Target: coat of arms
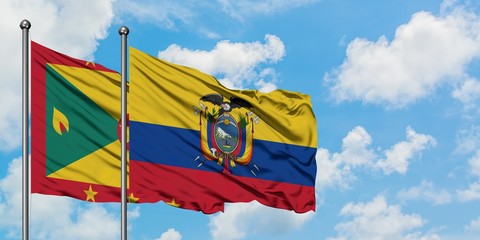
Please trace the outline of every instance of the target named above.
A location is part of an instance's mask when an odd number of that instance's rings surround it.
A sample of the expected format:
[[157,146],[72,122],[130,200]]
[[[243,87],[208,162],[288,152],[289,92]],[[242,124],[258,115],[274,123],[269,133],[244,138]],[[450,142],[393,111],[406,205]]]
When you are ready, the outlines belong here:
[[[199,116],[200,136],[200,148],[204,157],[197,167],[201,167],[205,161],[215,161],[218,165],[223,166],[223,173],[227,174],[231,174],[233,169],[239,165],[248,168],[255,177],[257,172],[261,170],[252,162],[254,125],[259,123],[259,117],[252,112],[254,108],[251,103],[241,98],[232,96],[228,100],[220,94],[214,93],[205,95],[199,99],[198,106],[194,106],[194,113]],[[199,155],[195,160],[200,159]]]

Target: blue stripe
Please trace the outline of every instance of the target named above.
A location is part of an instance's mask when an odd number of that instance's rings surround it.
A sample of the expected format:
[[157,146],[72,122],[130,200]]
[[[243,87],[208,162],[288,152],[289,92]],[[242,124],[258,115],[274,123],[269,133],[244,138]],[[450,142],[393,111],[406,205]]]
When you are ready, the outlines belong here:
[[[216,162],[205,160],[201,152],[200,145],[200,131],[177,128],[145,123],[132,121],[130,124],[130,155],[131,160],[148,162],[213,172],[221,172],[223,169],[223,163],[220,167]],[[237,165],[235,168],[228,167],[234,175],[303,185],[306,186],[314,186],[315,182],[316,168],[315,158],[316,148],[306,147],[254,139],[253,144],[253,154],[252,161],[246,166]],[[251,169],[255,172],[256,176],[252,174]],[[202,166],[198,167],[201,162],[203,162]],[[254,167],[258,167],[259,171]]]

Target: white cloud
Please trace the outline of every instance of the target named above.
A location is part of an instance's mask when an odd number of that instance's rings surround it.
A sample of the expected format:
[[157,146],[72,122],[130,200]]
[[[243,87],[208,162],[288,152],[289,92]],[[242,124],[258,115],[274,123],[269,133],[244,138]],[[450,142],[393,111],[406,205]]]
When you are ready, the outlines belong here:
[[225,86],[229,88],[244,88],[244,85],[255,84],[269,91],[275,89],[276,76],[275,71],[271,68],[267,68],[263,69],[257,66],[261,64],[269,64],[279,62],[285,54],[285,47],[281,39],[273,35],[266,35],[264,44],[259,42],[235,43],[228,41],[219,41],[212,51],[194,50],[180,47],[179,45],[173,44],[163,51],[159,52],[158,57],[175,63],[196,68],[204,72],[217,76],[224,76],[218,80]]
[[337,157],[331,157],[327,149],[319,148],[316,154],[317,166],[316,189],[320,191],[328,187],[337,186],[344,188],[348,188],[349,183],[355,179],[355,178],[348,165],[345,165],[341,159]]
[[241,21],[250,16],[261,15],[268,15],[273,14],[277,12],[299,7],[307,5],[318,1],[320,0],[260,0],[262,1],[254,0],[241,1],[229,0],[218,0],[222,7],[224,11],[232,17]]
[[470,168],[471,173],[476,176],[480,178],[480,150],[477,150],[476,154],[473,156],[468,160]]
[[360,38],[356,38],[348,45],[346,58],[341,66],[325,76],[325,80],[331,84],[331,95],[336,101],[360,100],[366,103],[380,104],[392,108],[405,106],[434,93],[437,87],[449,81],[455,82],[464,78],[467,65],[474,59],[480,57],[480,30],[480,17],[472,13],[459,9],[454,9],[439,16],[435,16],[427,12],[419,12],[414,14],[409,22],[398,27],[392,41],[388,41],[386,36],[382,36],[375,42]]
[[403,236],[403,240],[439,240],[444,239],[444,238],[435,233],[429,233],[423,234],[419,232],[414,233],[408,234],[404,237]]
[[31,234],[41,239],[119,239],[119,229],[120,223],[118,217],[113,215],[101,204],[86,204],[83,206],[76,201],[72,199],[64,197],[59,197],[40,195],[33,195],[32,200],[32,211]]
[[30,30],[31,39],[75,57],[92,59],[99,40],[106,37],[108,28],[113,18],[112,5],[113,0],[101,1],[92,0],[84,1],[69,0],[65,1],[43,0],[36,1],[20,0],[1,0],[0,5],[0,29],[2,29],[2,43],[0,47],[0,56],[8,56],[1,59],[2,73],[0,95],[0,120],[0,133],[0,150],[8,151],[20,146],[21,140],[21,70],[21,32],[19,25],[21,20],[28,19],[33,24]]
[[[168,29],[175,29],[180,25],[185,25],[193,28],[197,31],[202,33],[206,36],[212,38],[218,38],[218,34],[210,31],[208,24],[211,17],[208,15],[226,16],[231,19],[224,19],[232,23],[230,20],[234,20],[233,23],[242,23],[251,17],[266,15],[272,15],[284,11],[308,5],[320,0],[262,0],[234,1],[228,0],[208,1],[186,0],[182,1],[162,0],[118,0],[116,7],[116,12],[125,17],[131,16],[142,22],[152,23]],[[215,25],[221,25],[216,17],[215,18]],[[204,12],[209,14],[202,14]]]
[[443,235],[444,238],[441,239],[452,239],[457,240],[455,239],[470,240],[478,240],[480,235],[480,216],[479,218],[471,220],[468,224],[463,227],[463,229],[458,229],[458,231],[455,231],[448,234]]
[[258,75],[258,79],[255,83],[255,88],[262,92],[269,92],[273,91],[277,89],[276,82],[277,84],[277,75],[274,69],[272,68],[266,68],[262,70],[261,70],[259,74]]
[[407,172],[410,161],[416,156],[429,147],[435,145],[435,140],[432,136],[423,134],[418,134],[409,126],[406,130],[407,140],[397,143],[383,153],[384,157],[371,147],[372,139],[366,130],[362,126],[357,126],[349,132],[342,142],[342,152],[332,154],[326,149],[317,149],[317,182],[316,186],[318,190],[333,186],[339,186],[343,188],[347,188],[350,182],[356,179],[353,170],[359,168],[364,168],[372,170],[381,170],[387,175],[396,172],[403,174]]
[[[459,201],[464,202],[479,200],[480,200],[480,181],[479,181],[470,184],[470,186],[466,189],[461,190],[457,190],[457,197]],[[475,154],[468,160],[468,170],[472,175],[477,177],[480,180],[480,150],[477,150]]]
[[324,149],[318,149],[316,157],[317,159],[317,178],[316,189],[321,190],[327,187],[337,185],[343,188],[347,188],[349,183],[355,179],[352,170],[357,167],[367,166],[371,166],[376,156],[374,152],[369,147],[372,141],[370,136],[364,128],[360,126],[357,126],[348,133],[346,137],[342,141],[342,152],[330,154],[328,150]]
[[371,145],[372,141],[371,137],[363,127],[357,126],[347,134],[347,135],[342,141],[342,152],[338,156],[348,165],[353,167],[372,164],[375,158],[375,154],[372,149],[367,148]]
[[[140,210],[140,206],[133,206],[130,204],[127,208],[127,231],[130,231],[134,226],[135,221],[133,220],[140,218],[141,215]],[[117,227],[118,229],[118,226]]]
[[8,228],[12,227],[16,229],[21,227],[22,195],[21,188],[22,190],[21,177],[21,158],[17,158],[10,163],[6,177],[0,180],[0,216],[2,216],[0,219],[0,227],[4,228]]
[[407,127],[407,141],[403,141],[394,145],[393,147],[387,150],[385,154],[387,158],[379,160],[376,164],[376,167],[382,169],[387,175],[395,171],[402,174],[405,174],[408,168],[409,162],[413,157],[413,156],[418,154],[422,151],[431,146],[436,145],[436,141],[432,136],[421,134],[416,133],[411,127]]
[[338,233],[337,238],[329,238],[332,239],[390,239],[413,239],[413,235],[417,237],[414,239],[421,239],[421,234],[411,231],[423,226],[425,224],[425,220],[417,214],[403,214],[399,205],[389,205],[383,196],[377,196],[372,201],[365,203],[348,203],[340,210],[340,215],[353,218],[349,221],[343,222],[336,225],[335,229]]
[[[67,197],[51,196],[33,194],[31,198],[31,221],[30,226],[31,236],[35,236],[36,239],[117,239],[119,236],[119,221],[118,216],[110,214],[107,209],[112,204],[98,204],[84,203]],[[0,217],[0,228],[7,231],[9,237],[15,238],[20,236],[21,226],[22,201],[21,182],[21,158],[13,160],[9,166],[7,175],[2,179],[0,179]]]
[[[18,1],[14,0],[2,1],[0,18],[2,18],[2,29],[7,29],[12,35],[17,37],[8,37],[13,44],[14,39],[19,39],[16,41],[18,48],[11,49],[8,45],[11,52],[15,51],[19,58],[20,40],[20,30],[18,25],[22,19],[29,19],[32,24],[30,31],[32,40],[37,41],[56,50],[78,58],[83,58],[92,59],[99,40],[104,39],[107,35],[107,31],[113,19],[113,0],[106,0],[102,1],[92,0],[81,1],[69,0],[64,1],[44,0],[32,2],[27,0]],[[2,14],[7,11],[9,14]]]
[[458,153],[468,154],[469,153],[474,152],[478,149],[480,149],[480,126],[476,125],[473,125],[468,128],[462,129],[458,131],[456,137],[455,141],[457,146],[456,147],[455,152]]
[[312,219],[315,213],[311,211],[303,214],[298,214],[292,211],[272,208],[262,205],[255,201],[248,203],[243,203],[227,204],[224,213],[219,213],[210,217],[209,225],[212,239],[231,240],[244,239],[251,235],[265,234],[266,233],[275,235],[279,235],[300,229],[304,223]]
[[462,102],[467,110],[473,110],[477,109],[478,104],[480,100],[480,81],[477,80],[472,78],[469,78],[462,84],[460,88],[456,89],[452,92],[452,96]]
[[265,92],[266,93],[276,90],[277,88],[276,84],[273,82],[266,82],[262,79],[261,79],[256,83],[255,84],[256,88],[261,92]]
[[475,232],[480,234],[480,217],[476,219],[471,221],[466,227],[465,225],[465,230],[470,233]]
[[426,201],[431,202],[435,205],[439,205],[449,203],[453,200],[451,196],[446,190],[436,190],[434,184],[428,181],[424,181],[418,186],[412,187],[408,189],[403,189],[397,193],[397,198],[402,201],[415,200],[422,200]]
[[139,206],[135,206],[135,207],[132,208],[134,209],[129,209],[127,212],[127,217],[132,219],[136,219],[140,217],[141,213],[140,215],[140,208]]
[[160,237],[155,240],[181,240],[182,238],[182,237],[181,233],[177,231],[173,228],[171,228],[166,231],[167,232],[162,233]]
[[[184,23],[191,22],[197,14],[194,7],[195,3],[194,1],[183,1],[181,2],[177,1],[161,0],[157,1],[149,0],[138,1],[126,0],[119,0],[115,6],[115,11],[122,16],[132,16],[141,22],[151,22],[167,29],[175,28],[177,22]],[[196,2],[197,7],[201,7],[199,2]]]
[[457,197],[461,202],[465,202],[477,200],[480,200],[480,182],[476,182],[471,184],[468,189],[462,190],[457,190]]
[[443,0],[442,4],[441,2],[440,10],[443,14],[444,13],[452,9],[453,7],[453,9],[457,6],[458,0]]

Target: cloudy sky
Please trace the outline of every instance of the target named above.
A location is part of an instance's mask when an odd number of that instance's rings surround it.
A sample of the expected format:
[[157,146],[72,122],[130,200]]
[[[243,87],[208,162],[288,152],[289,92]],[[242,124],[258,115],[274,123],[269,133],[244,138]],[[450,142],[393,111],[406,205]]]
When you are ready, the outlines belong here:
[[[21,31],[18,24],[25,18],[32,22],[31,38],[44,45],[72,56],[101,63],[110,68],[119,70],[120,42],[118,28],[123,25],[130,27],[129,44],[152,55],[177,63],[197,68],[215,76],[227,87],[237,89],[258,89],[266,92],[276,89],[285,89],[310,94],[317,121],[318,137],[316,194],[318,211],[301,214],[265,207],[255,202],[227,205],[224,213],[209,215],[170,207],[162,203],[129,206],[129,239],[187,240],[192,239],[235,240],[242,239],[477,239],[480,235],[480,100],[480,3],[469,0],[376,1],[336,0],[214,0],[210,1],[188,0],[183,1],[165,0],[63,0],[1,0],[0,5],[1,55],[0,125],[0,239],[17,239],[21,238]],[[64,197],[53,197],[34,194],[32,198],[31,236],[35,239],[119,239],[120,223],[119,204],[92,204]]]

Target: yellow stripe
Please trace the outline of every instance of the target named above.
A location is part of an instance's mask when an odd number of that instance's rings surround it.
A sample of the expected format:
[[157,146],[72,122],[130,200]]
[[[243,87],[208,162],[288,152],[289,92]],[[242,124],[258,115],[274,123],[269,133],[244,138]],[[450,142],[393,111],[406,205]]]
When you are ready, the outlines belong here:
[[[68,180],[103,185],[114,187],[121,187],[120,182],[121,165],[120,156],[120,142],[117,140],[100,149],[51,174],[47,177]],[[129,175],[127,175],[127,186],[129,186],[129,181],[128,179]]]
[[199,130],[198,117],[194,113],[194,106],[199,108],[199,99],[206,94],[219,93],[228,99],[232,96],[243,98],[255,106],[253,111],[259,118],[259,123],[254,125],[255,131],[254,138],[264,140],[313,147],[317,147],[317,141],[315,120],[309,96],[303,94],[281,90],[265,93],[249,90],[244,91],[230,90],[224,87],[213,77],[194,69],[166,62],[144,53],[130,46],[130,82],[129,105],[130,120],[181,128]]

